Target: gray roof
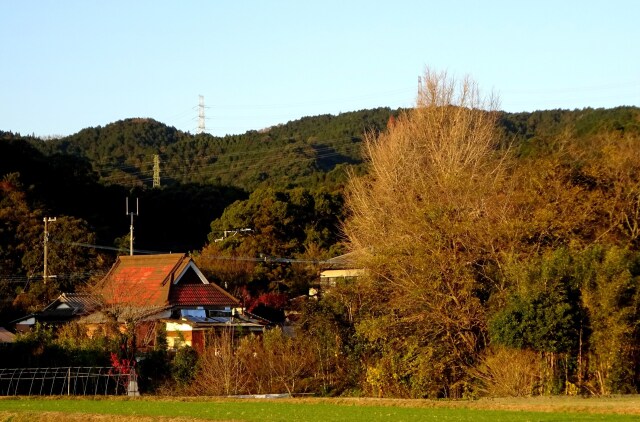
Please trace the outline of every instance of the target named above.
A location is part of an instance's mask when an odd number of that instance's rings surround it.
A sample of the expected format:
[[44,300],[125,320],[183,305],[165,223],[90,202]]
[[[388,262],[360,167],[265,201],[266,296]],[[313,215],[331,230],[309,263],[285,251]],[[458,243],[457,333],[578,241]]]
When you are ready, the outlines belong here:
[[354,252],[349,253],[345,254],[326,260],[323,265],[324,269],[351,269],[356,268],[354,260]]
[[85,315],[97,309],[101,306],[101,302],[98,296],[84,293],[62,293],[59,297],[42,310],[39,314],[41,317],[46,316],[52,316],[69,317],[77,315]]

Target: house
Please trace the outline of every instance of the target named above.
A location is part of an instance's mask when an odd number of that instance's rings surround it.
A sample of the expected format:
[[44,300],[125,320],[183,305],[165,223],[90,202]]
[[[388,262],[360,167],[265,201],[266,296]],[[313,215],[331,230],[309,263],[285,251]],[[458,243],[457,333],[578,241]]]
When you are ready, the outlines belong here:
[[124,311],[128,308],[134,309],[136,313],[156,312],[162,310],[168,310],[177,315],[180,309],[191,309],[199,306],[209,311],[229,311],[242,308],[239,301],[214,283],[210,283],[198,268],[192,259],[184,254],[160,254],[156,255],[144,255],[120,256],[100,284],[98,290],[107,307]]
[[37,323],[53,325],[60,325],[79,318],[92,312],[101,307],[101,301],[95,295],[83,293],[63,293],[40,312],[36,312],[21,318],[12,322],[18,332],[24,332],[28,331]]
[[114,318],[123,323],[134,322],[137,326],[140,348],[151,346],[154,338],[155,326],[159,323],[165,326],[169,348],[175,348],[186,344],[198,349],[205,347],[207,333],[223,329],[240,330],[244,332],[262,332],[266,324],[261,320],[245,315],[241,302],[214,283],[209,282],[191,258],[184,254],[160,254],[150,255],[120,256],[100,284],[99,291],[103,301],[103,306],[99,311],[82,318],[79,322],[91,325],[103,323],[109,318]]
[[352,252],[324,261],[320,274],[319,284],[311,288],[310,287],[309,296],[315,297],[323,291],[327,291],[336,286],[337,282],[342,280],[347,281],[352,280],[364,274],[365,270],[361,268],[358,268],[354,261]]
[[150,255],[120,256],[98,285],[94,294],[63,294],[41,311],[14,321],[17,330],[23,331],[28,330],[37,322],[56,325],[74,321],[84,325],[90,335],[108,322],[115,322],[122,332],[130,325],[134,326],[138,349],[145,349],[154,345],[158,324],[165,327],[168,345],[171,349],[186,345],[201,349],[206,345],[207,335],[213,331],[225,329],[257,333],[261,333],[269,322],[245,313],[241,302],[214,283],[209,282],[191,258],[184,254],[159,254]]

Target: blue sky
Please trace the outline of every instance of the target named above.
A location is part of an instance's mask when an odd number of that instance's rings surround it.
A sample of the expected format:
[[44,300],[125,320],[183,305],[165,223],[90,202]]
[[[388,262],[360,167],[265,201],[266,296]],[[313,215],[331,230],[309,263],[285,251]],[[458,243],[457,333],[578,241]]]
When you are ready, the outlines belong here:
[[204,95],[207,132],[216,135],[242,133],[311,115],[331,114],[381,106],[406,107],[414,104],[418,77],[427,66],[457,76],[470,75],[485,90],[499,94],[502,109],[511,112],[558,108],[609,107],[640,104],[640,0],[578,1],[407,1],[344,0],[302,1],[197,1],[1,0],[0,5],[0,130],[45,136],[68,135],[90,126],[100,126],[129,117],[149,117],[194,134],[198,124],[198,95]]

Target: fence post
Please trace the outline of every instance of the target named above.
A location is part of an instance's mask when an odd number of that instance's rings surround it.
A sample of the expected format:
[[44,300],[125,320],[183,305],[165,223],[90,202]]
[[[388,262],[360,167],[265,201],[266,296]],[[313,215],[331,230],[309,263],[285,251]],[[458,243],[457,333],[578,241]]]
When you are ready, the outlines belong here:
[[140,395],[139,393],[137,380],[137,376],[135,370],[136,369],[131,369],[129,375],[128,387],[127,391],[127,395],[130,396],[138,397]]

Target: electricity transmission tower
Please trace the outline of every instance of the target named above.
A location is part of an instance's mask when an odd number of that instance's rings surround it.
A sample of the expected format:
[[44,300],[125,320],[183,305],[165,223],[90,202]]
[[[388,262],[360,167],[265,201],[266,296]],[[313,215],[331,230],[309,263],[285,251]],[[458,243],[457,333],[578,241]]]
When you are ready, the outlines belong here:
[[158,154],[155,154],[154,157],[153,178],[153,188],[158,188],[161,186],[160,177],[160,158]]
[[199,95],[198,118],[198,126],[197,133],[204,133],[205,131],[205,110],[204,97],[203,95]]

